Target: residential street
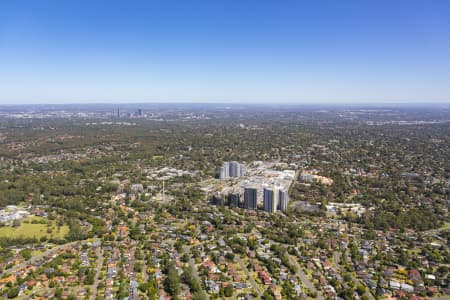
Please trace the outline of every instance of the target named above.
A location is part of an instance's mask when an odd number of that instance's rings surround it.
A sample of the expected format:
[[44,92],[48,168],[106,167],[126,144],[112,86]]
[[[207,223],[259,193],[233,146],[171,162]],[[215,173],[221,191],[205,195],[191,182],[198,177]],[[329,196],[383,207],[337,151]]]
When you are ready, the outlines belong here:
[[8,275],[15,272],[16,271],[21,269],[28,265],[33,264],[40,260],[57,252],[63,249],[74,245],[80,242],[72,242],[66,244],[60,245],[50,249],[38,255],[34,256],[29,260],[21,263],[12,267],[12,268],[6,270],[0,275]]
[[103,263],[103,251],[100,246],[99,248],[98,246],[97,253],[98,258],[97,261],[96,274],[95,276],[94,283],[92,286],[92,293],[91,298],[92,300],[96,299],[97,291],[99,282],[99,278]]
[[317,295],[316,299],[323,300],[324,300],[324,298],[321,293],[321,292],[317,290],[312,282],[308,279],[306,275],[303,271],[301,267],[293,256],[289,254],[289,259],[290,263],[294,265],[296,267],[297,271],[296,275],[299,277],[302,282],[303,285],[307,288],[314,293],[318,294]]
[[251,284],[253,288],[257,293],[259,297],[262,297],[263,294],[259,288],[259,287],[255,281],[254,280],[244,263],[242,261],[240,257],[240,256],[235,254],[235,258],[239,264],[241,268],[245,273]]
[[195,265],[194,261],[191,256],[190,249],[190,247],[186,245],[183,246],[183,251],[187,254],[189,255],[189,262],[188,260],[189,265],[191,268],[192,269],[194,278],[196,279],[199,285],[202,289],[202,291],[205,295],[207,300],[211,299],[206,291],[204,291],[202,287],[203,287],[202,282],[198,274],[196,265]]

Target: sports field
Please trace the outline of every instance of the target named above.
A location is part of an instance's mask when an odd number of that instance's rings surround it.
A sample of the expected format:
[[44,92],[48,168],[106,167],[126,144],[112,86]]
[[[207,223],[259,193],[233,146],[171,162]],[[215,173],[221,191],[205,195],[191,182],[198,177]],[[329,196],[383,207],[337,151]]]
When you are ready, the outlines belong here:
[[[14,227],[8,226],[0,227],[0,238],[4,237],[13,238],[23,237],[26,238],[40,238],[44,236],[48,238],[64,238],[69,231],[69,227],[66,225],[64,225],[58,229],[56,225],[55,221],[47,221],[52,225],[44,224],[34,224],[30,222],[34,220],[37,221],[45,221],[45,219],[41,217],[32,217],[21,220],[21,225],[18,227]],[[28,223],[24,221],[30,221]]]

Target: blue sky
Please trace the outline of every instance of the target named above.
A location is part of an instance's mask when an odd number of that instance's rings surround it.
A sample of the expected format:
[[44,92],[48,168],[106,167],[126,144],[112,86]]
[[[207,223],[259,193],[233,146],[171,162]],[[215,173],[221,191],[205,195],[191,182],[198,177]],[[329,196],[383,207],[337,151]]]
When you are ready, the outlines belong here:
[[184,1],[80,1],[13,0],[0,2],[0,104],[24,103],[125,102],[226,102],[249,103],[371,103],[427,102],[450,103],[450,0],[402,1],[248,1],[244,0]]

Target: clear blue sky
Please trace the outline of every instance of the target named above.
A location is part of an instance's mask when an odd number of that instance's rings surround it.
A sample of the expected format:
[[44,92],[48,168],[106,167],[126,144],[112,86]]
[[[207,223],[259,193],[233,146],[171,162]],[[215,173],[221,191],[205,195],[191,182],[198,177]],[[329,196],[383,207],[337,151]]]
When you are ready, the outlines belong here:
[[438,0],[310,1],[183,0],[175,1],[166,0],[152,1],[10,0],[0,2],[0,103],[149,102],[325,103],[441,102],[450,103],[450,0]]

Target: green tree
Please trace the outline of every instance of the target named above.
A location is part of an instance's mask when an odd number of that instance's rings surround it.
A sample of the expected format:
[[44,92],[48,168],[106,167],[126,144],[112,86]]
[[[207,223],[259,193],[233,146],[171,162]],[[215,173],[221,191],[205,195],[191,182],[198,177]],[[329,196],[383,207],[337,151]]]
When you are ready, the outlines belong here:
[[166,290],[174,299],[178,299],[179,298],[180,288],[180,279],[177,271],[175,266],[173,262],[170,262],[167,268],[167,274],[166,278],[164,282],[164,286]]
[[8,290],[7,297],[11,299],[14,298],[16,298],[18,296],[19,292],[20,291],[18,287],[13,287]]
[[233,285],[229,285],[225,287],[224,291],[224,295],[227,297],[231,297],[233,294],[234,290],[232,286]]
[[24,249],[20,251],[20,253],[25,260],[29,260],[32,256],[32,254],[31,250],[27,249]]

